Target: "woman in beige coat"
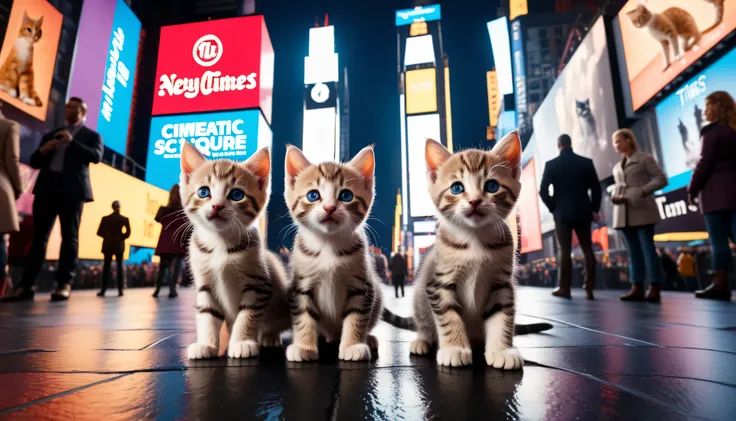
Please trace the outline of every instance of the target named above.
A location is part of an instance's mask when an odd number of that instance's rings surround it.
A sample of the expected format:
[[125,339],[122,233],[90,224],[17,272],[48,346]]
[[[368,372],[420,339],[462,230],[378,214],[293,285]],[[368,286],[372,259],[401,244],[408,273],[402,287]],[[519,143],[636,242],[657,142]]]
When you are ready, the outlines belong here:
[[6,279],[6,264],[7,260],[6,233],[19,231],[19,224],[15,201],[22,192],[22,187],[19,164],[20,141],[19,132],[19,127],[17,123],[3,118],[0,111],[0,293],[5,289]]
[[[629,257],[630,275],[632,287],[629,293],[621,297],[621,301],[642,301],[659,302],[662,277],[661,263],[654,244],[654,228],[661,218],[653,194],[668,184],[667,178],[652,156],[639,150],[634,133],[627,129],[620,129],[613,134],[613,145],[623,158],[613,169],[615,189],[611,199],[614,204],[613,215],[613,228],[621,230],[626,240]],[[650,283],[649,290],[644,294],[644,282],[647,277]]]

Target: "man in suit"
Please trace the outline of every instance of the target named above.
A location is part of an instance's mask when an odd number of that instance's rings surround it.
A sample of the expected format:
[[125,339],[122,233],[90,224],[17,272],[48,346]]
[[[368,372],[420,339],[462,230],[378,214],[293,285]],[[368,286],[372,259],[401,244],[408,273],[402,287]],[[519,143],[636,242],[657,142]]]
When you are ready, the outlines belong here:
[[20,132],[18,123],[5,119],[0,110],[0,216],[0,264],[0,297],[11,282],[7,277],[6,270],[7,258],[6,233],[19,231],[19,222],[16,201],[23,191],[19,163],[20,139]]
[[24,269],[23,276],[14,296],[5,298],[4,301],[32,301],[34,296],[34,284],[44,262],[48,238],[58,215],[60,221],[62,240],[60,251],[58,268],[56,272],[57,289],[51,296],[52,301],[67,301],[70,296],[71,286],[76,270],[78,255],[78,238],[81,215],[84,203],[93,201],[89,175],[89,164],[100,162],[103,151],[103,141],[98,133],[84,126],[84,119],[87,112],[87,105],[81,98],[71,97],[66,105],[66,125],[43,136],[39,148],[31,156],[30,165],[40,171],[33,191],[35,197],[33,205],[34,233],[33,243]]
[[399,246],[398,253],[396,253],[392,256],[390,264],[390,276],[395,289],[395,294],[396,298],[399,298],[398,292],[400,287],[401,289],[402,297],[404,297],[404,287],[406,278],[408,274],[408,270],[407,263],[403,246]]
[[[571,138],[564,133],[558,139],[559,156],[546,163],[541,184],[540,193],[542,200],[554,216],[556,234],[560,249],[560,257],[559,284],[552,294],[557,297],[570,298],[572,267],[571,251],[572,245],[572,231],[576,233],[585,258],[585,275],[584,284],[587,299],[594,300],[593,290],[595,285],[596,262],[592,247],[591,232],[591,221],[598,221],[601,199],[601,186],[592,160],[575,154],[572,149]],[[549,195],[549,186],[553,187],[554,196]]]
[[103,238],[102,252],[104,257],[101,291],[97,295],[104,298],[110,275],[110,269],[112,257],[115,257],[117,268],[117,279],[119,296],[123,296],[123,255],[125,248],[125,240],[130,237],[131,231],[129,219],[121,215],[119,201],[114,201],[112,204],[113,213],[102,218],[97,235]]

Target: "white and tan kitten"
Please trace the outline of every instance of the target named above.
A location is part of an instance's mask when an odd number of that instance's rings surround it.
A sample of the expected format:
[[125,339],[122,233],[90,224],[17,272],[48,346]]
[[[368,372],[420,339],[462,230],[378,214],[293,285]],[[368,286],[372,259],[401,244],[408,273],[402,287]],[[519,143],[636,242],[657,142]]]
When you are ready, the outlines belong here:
[[246,358],[258,356],[261,346],[281,346],[280,334],[291,326],[288,312],[287,279],[281,260],[267,249],[256,226],[259,216],[268,203],[271,162],[269,148],[261,149],[245,162],[237,163],[230,160],[207,160],[191,143],[185,142],[182,147],[180,188],[183,207],[194,228],[189,245],[189,262],[197,290],[196,303],[196,320],[197,342],[188,347],[188,359],[217,357],[220,331],[223,321],[231,333],[227,355],[232,358]]
[[426,158],[429,192],[438,211],[438,229],[436,243],[421,266],[414,298],[414,319],[418,334],[417,339],[410,344],[411,354],[427,354],[432,346],[438,343],[437,364],[444,366],[464,366],[472,363],[471,345],[485,345],[485,360],[489,366],[510,370],[522,368],[523,359],[518,350],[513,347],[515,308],[515,284],[516,260],[512,233],[505,219],[514,207],[521,188],[520,177],[521,144],[517,132],[512,132],[497,143],[492,151],[468,150],[453,154],[436,141],[428,140],[426,146]]
[[339,359],[356,361],[371,359],[371,348],[377,348],[377,340],[368,334],[377,323],[381,310],[381,289],[372,261],[369,256],[364,224],[372,205],[374,194],[374,175],[375,157],[372,147],[364,148],[347,164],[328,162],[313,166],[297,147],[289,147],[286,154],[285,198],[292,217],[298,228],[292,255],[293,271],[293,283],[290,296],[293,327],[293,342],[287,349],[287,359],[292,362],[318,360],[318,338],[322,335],[328,342],[339,340]]

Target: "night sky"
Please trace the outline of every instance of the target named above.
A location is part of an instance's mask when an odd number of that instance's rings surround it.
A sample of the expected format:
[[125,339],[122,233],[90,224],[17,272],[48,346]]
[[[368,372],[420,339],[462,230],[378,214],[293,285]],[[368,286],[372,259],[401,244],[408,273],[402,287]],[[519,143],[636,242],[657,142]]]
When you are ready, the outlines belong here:
[[[341,67],[347,67],[350,92],[351,155],[370,144],[376,144],[377,166],[376,197],[369,225],[373,228],[373,240],[387,251],[391,244],[396,193],[401,183],[400,148],[400,128],[397,65],[397,40],[394,17],[394,10],[412,7],[409,1],[380,1],[365,2],[326,0],[262,0],[257,3],[257,11],[265,16],[275,53],[275,80],[272,128],[274,136],[273,155],[273,194],[269,207],[269,245],[273,250],[281,243],[292,244],[285,228],[291,223],[283,197],[285,144],[301,145],[304,59],[308,52],[308,29],[314,25],[314,17],[328,13],[330,24],[335,25],[337,50]],[[496,17],[497,0],[483,2],[454,0],[450,2],[441,2],[443,41],[450,62],[453,138],[456,149],[484,146],[488,114],[485,73],[492,65],[492,56],[486,23]]]

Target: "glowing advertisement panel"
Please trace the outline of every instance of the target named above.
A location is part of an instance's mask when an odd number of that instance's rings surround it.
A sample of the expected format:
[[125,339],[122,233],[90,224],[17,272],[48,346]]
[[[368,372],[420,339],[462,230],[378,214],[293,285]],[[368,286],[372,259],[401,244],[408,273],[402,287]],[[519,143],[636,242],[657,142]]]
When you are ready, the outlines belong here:
[[407,117],[407,128],[409,184],[409,195],[410,217],[425,217],[435,215],[435,208],[428,191],[426,173],[425,150],[426,142],[428,138],[439,140],[441,135],[439,114],[428,114],[430,115],[412,116]]
[[425,36],[411,37],[406,39],[406,48],[404,58],[404,67],[420,64],[430,63],[435,64],[436,60],[433,40],[432,35],[423,35]]
[[435,21],[441,19],[441,8],[439,4],[435,5],[425,6],[418,6],[412,9],[405,9],[396,11],[396,26],[410,25],[414,23],[421,22]]
[[[14,0],[7,22],[7,27],[0,53],[0,99],[39,120],[45,121],[46,117],[59,40],[63,17],[53,5],[43,0]],[[32,78],[31,83],[27,82],[28,78]]]
[[338,116],[335,107],[309,110],[305,110],[304,115],[302,149],[307,159],[314,164],[336,159],[337,143],[337,124]]
[[511,55],[508,21],[505,16],[492,21],[487,24],[492,50],[498,81],[498,87],[500,95],[512,94],[514,90]]
[[522,171],[521,178],[522,188],[519,197],[517,207],[519,215],[519,220],[521,228],[521,248],[520,253],[524,253],[541,250],[543,249],[541,230],[539,211],[539,204],[535,160],[532,158]]
[[237,161],[243,161],[252,155],[258,148],[259,121],[260,111],[252,110],[160,117],[152,117],[147,162],[146,181],[154,185],[168,190],[179,181],[181,144],[187,141],[191,143],[209,159],[227,158]]
[[437,96],[436,69],[432,68],[408,71],[405,73],[406,94],[406,112],[408,115],[433,112],[437,112]]
[[206,21],[180,25],[161,27],[160,41],[152,115],[178,114],[262,107],[268,122],[272,113],[270,108],[273,83],[273,48],[262,16],[247,16],[235,18]]
[[488,95],[489,117],[490,126],[495,127],[498,123],[498,119],[501,107],[501,103],[499,95],[497,73],[494,71],[490,71],[486,73],[487,91]]
[[701,148],[700,129],[710,123],[704,119],[705,98],[710,94],[716,91],[728,91],[732,96],[736,96],[736,86],[734,82],[734,69],[736,69],[736,49],[732,51],[688,81],[667,98],[657,105],[656,110],[662,156],[660,162],[664,162],[664,169],[669,178],[669,184],[662,192],[670,192],[686,186],[690,183],[692,172],[700,157]]
[[527,0],[510,0],[509,3],[510,13],[508,18],[512,20],[519,16],[526,15],[528,12],[528,7]]
[[[736,8],[731,0],[726,0],[722,19],[718,23],[714,5],[702,0],[649,0],[645,6],[639,6],[639,0],[629,0],[619,13],[619,21],[631,95],[633,109],[637,110],[681,73],[716,45],[736,28]],[[684,20],[695,26],[700,32],[700,40],[696,35],[688,40],[678,39],[678,46],[667,44],[666,51],[659,39],[655,38],[647,27],[636,28],[634,21],[640,18],[643,8],[665,17],[676,7],[684,12]],[[687,48],[679,48],[683,44]]]

